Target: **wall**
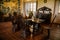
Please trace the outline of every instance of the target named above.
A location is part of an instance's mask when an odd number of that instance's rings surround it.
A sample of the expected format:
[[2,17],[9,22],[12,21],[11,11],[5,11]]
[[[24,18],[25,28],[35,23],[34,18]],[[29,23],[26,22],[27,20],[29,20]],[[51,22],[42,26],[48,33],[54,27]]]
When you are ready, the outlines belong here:
[[16,2],[4,2],[3,6],[4,4],[4,7],[9,7],[10,9],[15,8],[17,8],[17,6]]
[[[10,8],[9,12],[6,13],[6,17],[8,14],[8,13],[12,13],[11,14],[15,11],[17,11],[18,5],[17,6],[18,3],[17,2],[19,1],[15,0],[14,2],[12,1],[8,2],[4,2],[3,6],[6,8],[9,7]],[[3,9],[3,8],[2,7],[2,9]]]
[[24,5],[23,0],[20,0],[20,5],[21,13],[23,13],[23,3]]
[[54,23],[56,23],[60,24],[60,1],[59,3],[60,0],[56,0],[56,4],[55,13],[56,17]]

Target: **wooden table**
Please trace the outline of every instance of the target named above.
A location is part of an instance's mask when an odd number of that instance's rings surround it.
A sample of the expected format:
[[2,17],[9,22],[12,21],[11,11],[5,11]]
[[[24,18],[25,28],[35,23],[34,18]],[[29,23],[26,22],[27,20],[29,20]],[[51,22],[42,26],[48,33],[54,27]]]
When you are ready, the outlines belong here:
[[25,19],[27,20],[31,20],[33,22],[40,23],[44,21],[44,20],[36,18],[35,20],[33,19]]
[[45,27],[45,28],[48,32],[47,40],[48,39],[50,38],[50,29],[52,28],[48,27]]
[[27,21],[31,21],[32,23],[32,25],[28,25],[31,27],[29,28],[32,33],[33,35],[36,30],[40,30],[40,26],[35,27],[37,26],[35,25],[40,25],[40,22],[41,24],[44,20],[36,18],[35,20],[33,19],[26,19]]

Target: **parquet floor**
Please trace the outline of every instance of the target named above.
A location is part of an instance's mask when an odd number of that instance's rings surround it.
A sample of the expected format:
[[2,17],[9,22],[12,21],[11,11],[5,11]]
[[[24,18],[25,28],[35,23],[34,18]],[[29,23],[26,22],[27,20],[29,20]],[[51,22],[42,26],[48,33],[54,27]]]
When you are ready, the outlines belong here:
[[[13,31],[12,33],[12,23],[10,22],[0,22],[0,40],[23,40],[23,36],[22,38],[21,35],[22,30],[19,31],[14,33]],[[50,31],[50,40],[60,40],[60,25],[57,25],[55,23]],[[43,39],[43,34],[38,34],[40,35],[37,35],[33,37],[28,36],[28,37],[24,39],[28,40],[43,40],[44,38]]]

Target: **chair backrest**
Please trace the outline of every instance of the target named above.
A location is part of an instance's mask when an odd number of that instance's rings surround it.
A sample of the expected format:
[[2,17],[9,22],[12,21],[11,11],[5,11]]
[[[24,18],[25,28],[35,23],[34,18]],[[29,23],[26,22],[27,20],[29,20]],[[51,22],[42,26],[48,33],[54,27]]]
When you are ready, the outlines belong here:
[[44,7],[39,8],[37,11],[37,18],[42,19],[49,23],[50,23],[51,17],[51,13],[52,15],[51,10],[51,9],[47,7],[44,6]]

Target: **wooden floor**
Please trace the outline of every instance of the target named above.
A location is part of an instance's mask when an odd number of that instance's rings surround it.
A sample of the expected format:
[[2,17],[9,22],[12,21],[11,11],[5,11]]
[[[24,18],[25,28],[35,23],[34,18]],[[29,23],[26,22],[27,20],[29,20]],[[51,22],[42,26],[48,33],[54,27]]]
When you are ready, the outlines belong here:
[[[12,26],[11,22],[0,22],[0,40],[24,40],[22,39],[30,40],[43,40],[45,38],[43,36],[45,35],[41,34],[40,34],[33,37],[29,36],[26,38],[21,37],[21,34],[22,30],[21,30],[17,32],[16,33],[12,32]],[[54,27],[51,27],[50,34],[50,40],[60,40],[60,25],[55,24],[51,25]],[[45,25],[44,24],[44,26],[45,26]]]

